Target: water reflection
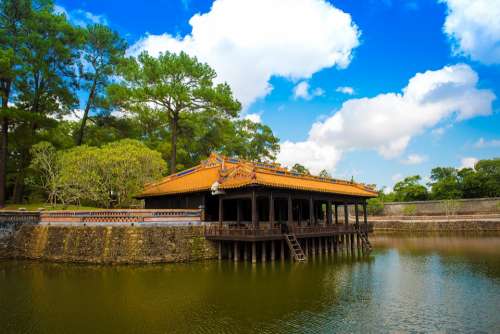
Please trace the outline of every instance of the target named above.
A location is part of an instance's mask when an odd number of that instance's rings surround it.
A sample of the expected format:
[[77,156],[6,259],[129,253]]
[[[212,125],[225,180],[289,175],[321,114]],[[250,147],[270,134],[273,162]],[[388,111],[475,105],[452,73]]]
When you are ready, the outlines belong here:
[[249,263],[207,262],[192,264],[132,266],[97,266],[8,261],[0,263],[0,322],[7,333],[31,332],[36,333],[84,333],[95,332],[118,333],[284,333],[421,331],[464,332],[478,331],[493,332],[500,330],[500,321],[497,313],[500,308],[500,282],[499,278],[500,238],[439,237],[433,236],[411,237],[393,236],[378,236],[374,240],[376,250],[371,256],[354,259],[345,256],[317,258],[306,264],[283,263],[279,262],[253,265]]

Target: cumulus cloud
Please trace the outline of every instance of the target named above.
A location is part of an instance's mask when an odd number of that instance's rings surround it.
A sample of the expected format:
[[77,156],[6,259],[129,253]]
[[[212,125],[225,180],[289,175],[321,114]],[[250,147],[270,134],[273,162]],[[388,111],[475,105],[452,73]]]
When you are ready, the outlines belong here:
[[311,141],[298,142],[296,143],[290,141],[286,141],[280,144],[280,151],[277,157],[277,160],[286,167],[292,167],[294,164],[299,163],[305,166],[314,174],[318,174],[321,170],[326,169],[330,171],[334,171],[336,165],[341,157],[341,152],[332,146],[322,146],[315,142]]
[[257,113],[249,113],[244,116],[244,119],[249,120],[254,123],[262,123],[261,114]]
[[479,161],[477,158],[473,157],[465,157],[461,159],[461,164],[460,169],[467,168],[474,168],[475,164]]
[[318,148],[330,152],[335,152],[335,158],[324,162],[321,168],[333,170],[343,151],[357,149],[373,149],[385,158],[394,158],[402,154],[413,137],[433,128],[443,120],[459,121],[482,115],[492,114],[492,101],[496,98],[492,91],[477,88],[478,76],[468,65],[458,64],[437,70],[416,74],[401,93],[384,93],[371,98],[351,99],[345,102],[335,114],[312,125],[307,139],[304,144],[288,142],[282,145],[283,156],[293,157],[308,167],[320,165],[317,158],[308,164],[309,153],[306,148]]
[[59,5],[55,5],[54,10],[56,14],[64,14],[71,23],[78,26],[83,27],[93,24],[100,24],[107,25],[108,23],[106,18],[102,15],[97,15],[87,11],[80,9],[73,10],[69,11],[63,7]]
[[315,88],[315,89],[311,91],[310,88],[309,83],[306,81],[301,81],[294,87],[293,91],[293,95],[295,99],[299,99],[301,98],[305,100],[310,100],[314,97],[316,96],[320,96],[324,95],[324,90],[320,88]]
[[211,65],[217,72],[220,80],[228,81],[237,97],[246,107],[257,99],[267,95],[273,88],[269,82],[272,76],[280,76],[296,80],[308,78],[319,70],[335,66],[342,68],[348,67],[352,57],[352,50],[359,45],[360,31],[352,20],[350,15],[338,9],[324,0],[216,0],[208,13],[194,15],[189,22],[193,31],[185,36],[174,36],[167,33],[160,35],[148,35],[137,42],[128,50],[128,54],[135,55],[144,50],[155,56],[166,50],[174,52],[184,51]]
[[449,36],[453,43],[453,49],[454,53],[468,56],[472,59],[488,64],[500,64],[500,0],[440,0],[448,5],[448,11],[444,26],[444,32]]
[[496,147],[500,147],[500,139],[485,140],[485,139],[481,137],[478,140],[474,145],[475,148],[483,148]]
[[407,156],[407,158],[402,160],[401,162],[404,164],[406,164],[411,165],[420,164],[427,160],[427,157],[424,155],[415,154],[411,154]]
[[349,95],[354,95],[355,93],[354,89],[352,87],[346,86],[339,86],[341,87],[337,87],[336,92],[337,92]]

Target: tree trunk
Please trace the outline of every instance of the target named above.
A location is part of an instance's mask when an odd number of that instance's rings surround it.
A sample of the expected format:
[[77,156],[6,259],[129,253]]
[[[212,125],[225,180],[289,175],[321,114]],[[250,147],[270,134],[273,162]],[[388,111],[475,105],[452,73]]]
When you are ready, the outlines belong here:
[[172,174],[176,172],[176,163],[177,139],[178,123],[179,117],[177,113],[174,113],[172,117],[170,118],[171,126],[171,151],[170,170],[170,174]]
[[[8,146],[8,129],[9,123],[8,118],[4,115],[1,121],[1,132],[0,155],[0,208],[3,208],[5,205],[7,195],[6,194],[6,178],[7,168]],[[1,107],[3,112],[7,112],[10,90],[11,82],[4,82],[4,84],[2,87],[2,105]]]
[[92,105],[94,100],[97,81],[96,77],[93,82],[86,106],[84,112],[81,125],[80,128],[77,138],[76,145],[78,146],[82,145],[83,141],[86,124],[91,105]]
[[0,208],[3,208],[5,206],[6,198],[6,180],[7,166],[8,144],[8,121],[7,117],[3,117],[1,127],[1,133],[0,156]]

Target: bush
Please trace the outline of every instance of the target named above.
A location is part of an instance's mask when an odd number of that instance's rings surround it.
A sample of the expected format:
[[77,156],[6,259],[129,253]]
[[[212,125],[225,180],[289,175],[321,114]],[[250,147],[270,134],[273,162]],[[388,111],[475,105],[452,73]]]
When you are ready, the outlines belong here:
[[373,215],[382,215],[384,211],[384,203],[382,199],[380,198],[372,198],[367,201],[367,208],[368,214]]
[[415,204],[408,204],[410,205],[405,205],[405,207],[403,209],[403,214],[408,216],[412,216],[416,214],[416,209],[417,209]]
[[47,196],[52,204],[58,203],[67,204],[87,205],[103,207],[128,207],[136,202],[132,197],[141,191],[145,183],[158,179],[166,170],[166,165],[159,152],[153,151],[140,142],[133,140],[123,140],[111,143],[100,148],[84,146],[75,147],[69,150],[56,152],[52,145],[45,143],[35,145],[32,151],[33,161],[31,166],[35,173],[34,183],[46,192]]

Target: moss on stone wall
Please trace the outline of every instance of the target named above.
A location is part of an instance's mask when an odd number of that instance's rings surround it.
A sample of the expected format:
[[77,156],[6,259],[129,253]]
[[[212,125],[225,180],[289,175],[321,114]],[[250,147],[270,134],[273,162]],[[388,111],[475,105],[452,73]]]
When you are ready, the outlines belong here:
[[20,227],[14,235],[10,243],[9,256],[16,258],[39,259],[52,261],[102,263],[141,263],[164,262],[182,262],[216,258],[217,254],[215,246],[203,237],[203,227],[148,227],[114,226],[33,226],[25,225]]

